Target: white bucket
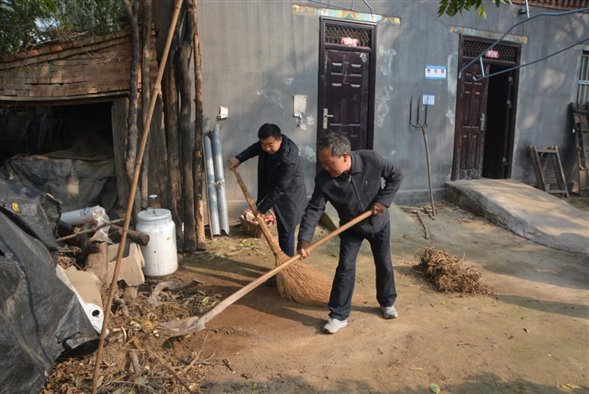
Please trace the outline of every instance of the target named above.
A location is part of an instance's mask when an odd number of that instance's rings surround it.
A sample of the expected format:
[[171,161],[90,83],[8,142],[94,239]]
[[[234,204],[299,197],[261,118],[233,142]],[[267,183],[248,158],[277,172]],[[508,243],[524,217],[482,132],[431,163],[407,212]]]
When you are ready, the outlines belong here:
[[176,271],[178,266],[175,225],[171,217],[171,213],[168,209],[154,208],[148,208],[138,214],[136,229],[149,235],[150,240],[147,246],[140,246],[145,260],[144,275],[154,277],[167,275]]

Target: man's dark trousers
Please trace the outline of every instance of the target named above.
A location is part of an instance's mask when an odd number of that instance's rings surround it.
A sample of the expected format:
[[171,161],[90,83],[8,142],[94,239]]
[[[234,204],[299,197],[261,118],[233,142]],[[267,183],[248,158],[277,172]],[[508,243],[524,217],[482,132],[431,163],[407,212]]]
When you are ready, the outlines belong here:
[[376,280],[377,300],[380,305],[387,306],[393,305],[396,300],[397,295],[394,281],[392,261],[390,253],[390,221],[384,228],[372,237],[366,237],[349,229],[340,235],[340,257],[333,283],[328,308],[330,312],[329,317],[341,320],[347,319],[351,311],[352,297],[355,284],[356,260],[363,240],[367,239],[370,243],[376,270]]
[[295,229],[286,230],[281,222],[279,215],[276,215],[277,221],[278,233],[278,237],[279,245],[281,249],[286,255],[290,257],[294,256],[295,252]]
[[[281,225],[280,219],[278,215],[276,215],[278,231],[278,239],[280,248],[286,255],[290,257],[294,256],[295,252],[295,229],[285,230],[283,225]],[[276,275],[266,281],[266,286],[272,287],[276,287]]]

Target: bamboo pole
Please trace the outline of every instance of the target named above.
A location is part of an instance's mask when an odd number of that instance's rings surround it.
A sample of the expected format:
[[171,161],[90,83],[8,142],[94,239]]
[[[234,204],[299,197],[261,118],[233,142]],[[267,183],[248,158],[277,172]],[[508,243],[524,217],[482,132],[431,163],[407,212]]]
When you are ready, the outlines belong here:
[[[92,384],[92,394],[96,394],[99,374],[107,328],[110,318],[110,311],[117,285],[124,248],[120,247],[118,251],[108,298],[104,310],[104,319],[98,346]],[[159,66],[158,73],[151,99],[148,114],[146,120],[146,124],[150,126],[157,97],[161,90],[161,82],[170,47],[181,6],[182,0],[176,0],[161,63]],[[150,127],[147,127],[144,132],[141,141],[133,175],[133,180],[130,191],[121,239],[121,245],[125,245],[131,219],[139,178],[142,161],[148,138]]]

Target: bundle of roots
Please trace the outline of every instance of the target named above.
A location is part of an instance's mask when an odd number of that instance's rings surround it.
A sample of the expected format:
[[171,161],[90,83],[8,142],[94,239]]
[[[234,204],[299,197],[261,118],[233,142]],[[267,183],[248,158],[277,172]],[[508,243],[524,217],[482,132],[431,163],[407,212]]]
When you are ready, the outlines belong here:
[[428,248],[419,256],[421,262],[413,267],[415,269],[423,274],[424,278],[434,286],[439,291],[450,293],[456,293],[476,295],[492,295],[492,289],[480,281],[481,277],[480,273],[472,267],[467,267],[456,257],[442,250],[432,248]]

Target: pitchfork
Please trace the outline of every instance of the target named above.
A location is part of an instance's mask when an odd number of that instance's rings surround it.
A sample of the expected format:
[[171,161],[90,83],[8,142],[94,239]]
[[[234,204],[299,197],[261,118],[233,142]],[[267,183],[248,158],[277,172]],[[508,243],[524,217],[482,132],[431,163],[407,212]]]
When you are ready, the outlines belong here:
[[427,140],[426,129],[428,126],[427,120],[428,112],[428,105],[425,105],[424,118],[422,124],[420,121],[421,104],[419,100],[417,106],[417,114],[415,123],[412,122],[412,112],[413,96],[411,96],[410,106],[409,123],[411,127],[421,129],[422,134],[425,147],[427,169],[429,190],[431,207],[432,212],[431,213],[432,218],[435,218],[436,213],[435,208],[432,190],[431,173],[431,168],[430,164],[428,144]]

